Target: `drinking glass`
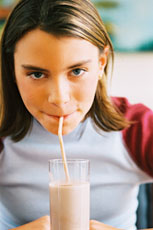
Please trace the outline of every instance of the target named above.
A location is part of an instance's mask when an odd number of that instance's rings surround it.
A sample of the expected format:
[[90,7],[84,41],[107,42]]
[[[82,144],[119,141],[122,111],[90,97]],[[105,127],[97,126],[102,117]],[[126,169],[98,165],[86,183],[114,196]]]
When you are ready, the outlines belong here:
[[62,159],[54,159],[49,161],[49,169],[50,181],[49,185],[50,197],[50,210],[51,230],[89,230],[90,208],[90,194],[89,171],[90,171],[89,164],[89,160],[83,159],[69,159],[66,161],[69,174],[69,178],[68,180],[64,169],[64,165]]

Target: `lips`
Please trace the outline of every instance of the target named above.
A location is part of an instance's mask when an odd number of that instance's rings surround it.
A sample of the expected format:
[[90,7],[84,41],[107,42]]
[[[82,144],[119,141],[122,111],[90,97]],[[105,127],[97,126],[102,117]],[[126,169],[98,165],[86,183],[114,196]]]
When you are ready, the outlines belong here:
[[63,117],[65,119],[69,117],[70,116],[76,112],[71,112],[73,113],[65,114],[59,114],[61,115],[51,114],[45,113],[46,115],[52,117],[56,119],[60,119],[58,118]]

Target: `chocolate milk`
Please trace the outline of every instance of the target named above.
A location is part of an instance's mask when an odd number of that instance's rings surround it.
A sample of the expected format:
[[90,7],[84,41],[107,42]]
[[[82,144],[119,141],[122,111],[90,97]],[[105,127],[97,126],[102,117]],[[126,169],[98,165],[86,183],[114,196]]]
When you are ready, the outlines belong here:
[[84,183],[75,183],[55,184],[51,183],[50,186],[50,201],[51,221],[51,229],[54,230],[89,230],[89,206],[90,186],[88,182]]

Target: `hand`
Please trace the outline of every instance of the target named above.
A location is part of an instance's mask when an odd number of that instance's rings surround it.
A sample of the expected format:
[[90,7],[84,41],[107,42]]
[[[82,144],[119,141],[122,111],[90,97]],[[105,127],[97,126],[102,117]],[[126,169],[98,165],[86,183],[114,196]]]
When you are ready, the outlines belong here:
[[44,216],[36,220],[21,226],[16,228],[11,229],[14,230],[50,230],[50,217],[48,216]]
[[111,226],[109,226],[100,222],[93,220],[91,220],[90,223],[90,230],[120,230],[116,228],[115,228]]

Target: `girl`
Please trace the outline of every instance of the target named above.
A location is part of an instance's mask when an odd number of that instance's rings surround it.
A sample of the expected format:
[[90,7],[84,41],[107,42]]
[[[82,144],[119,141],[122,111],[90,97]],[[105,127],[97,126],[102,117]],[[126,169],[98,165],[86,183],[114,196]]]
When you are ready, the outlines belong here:
[[47,163],[50,158],[60,158],[59,143],[57,133],[60,116],[64,116],[63,132],[67,158],[86,158],[90,160],[91,166],[91,215],[90,230],[117,229],[135,229],[137,203],[137,196],[140,184],[153,181],[153,112],[141,104],[131,106],[125,98],[112,98],[107,95],[107,88],[108,66],[113,59],[113,47],[99,15],[90,0],[21,0],[12,11],[6,23],[2,37],[1,44],[1,108],[0,112],[1,122],[0,131],[1,143],[0,166],[0,207],[1,211],[0,222],[2,230],[12,229],[25,230],[45,230],[50,228],[49,220],[48,175]]

